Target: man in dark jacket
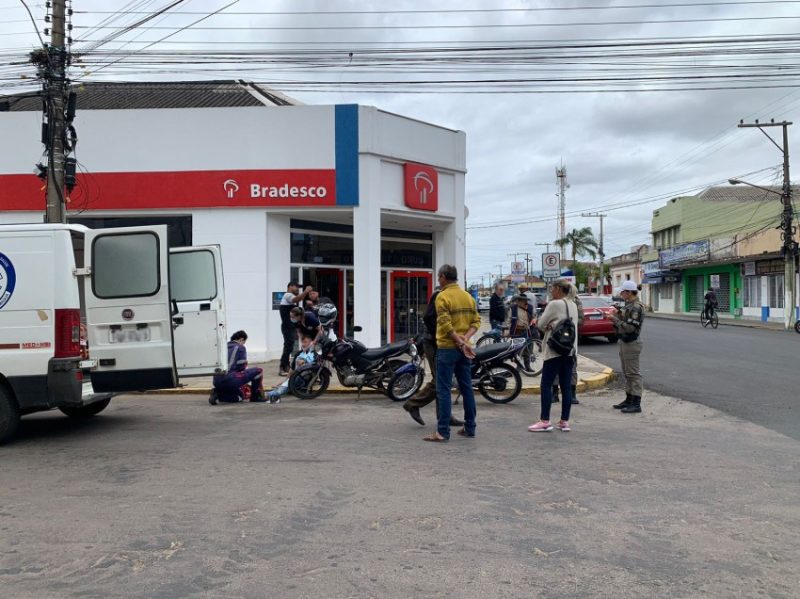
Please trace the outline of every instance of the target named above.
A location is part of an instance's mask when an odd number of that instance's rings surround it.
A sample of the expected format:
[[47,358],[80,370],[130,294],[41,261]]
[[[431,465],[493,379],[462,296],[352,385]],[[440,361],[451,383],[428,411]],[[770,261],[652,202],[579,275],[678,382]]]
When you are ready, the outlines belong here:
[[[430,299],[423,317],[424,328],[423,345],[423,351],[428,363],[431,379],[418,393],[403,404],[403,408],[408,412],[412,419],[421,425],[425,424],[419,412],[421,408],[436,400],[436,354],[437,350],[436,337],[437,316],[435,306],[435,301],[439,291],[437,286]],[[462,426],[463,422],[451,416],[451,426]]]
[[506,320],[505,289],[501,283],[499,283],[495,286],[495,290],[490,299],[490,307],[489,314],[490,326],[492,330],[500,329]]

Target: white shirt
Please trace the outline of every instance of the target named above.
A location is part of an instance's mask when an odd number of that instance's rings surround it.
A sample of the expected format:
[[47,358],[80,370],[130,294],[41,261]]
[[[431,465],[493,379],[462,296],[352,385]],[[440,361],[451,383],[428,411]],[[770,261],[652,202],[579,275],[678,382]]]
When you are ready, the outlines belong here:
[[280,305],[284,306],[287,305],[292,305],[296,303],[295,299],[296,295],[292,293],[287,291],[283,296]]

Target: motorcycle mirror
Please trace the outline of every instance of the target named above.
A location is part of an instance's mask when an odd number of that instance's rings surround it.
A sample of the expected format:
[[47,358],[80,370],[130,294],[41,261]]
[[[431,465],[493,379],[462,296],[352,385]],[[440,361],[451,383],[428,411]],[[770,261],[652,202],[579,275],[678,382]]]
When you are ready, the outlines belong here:
[[353,329],[354,332],[362,332],[363,330],[364,329],[360,326],[354,326]]

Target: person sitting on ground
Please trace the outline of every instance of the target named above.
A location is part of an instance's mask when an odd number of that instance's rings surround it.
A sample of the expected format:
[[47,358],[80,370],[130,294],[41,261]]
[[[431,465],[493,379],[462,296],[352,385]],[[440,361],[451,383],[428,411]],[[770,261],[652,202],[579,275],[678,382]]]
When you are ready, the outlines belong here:
[[251,388],[250,402],[265,402],[263,390],[263,369],[256,367],[248,368],[247,352],[245,346],[248,337],[246,331],[240,330],[232,335],[228,344],[228,372],[224,374],[218,374],[213,377],[213,390],[209,399],[210,405],[216,405],[217,401],[225,403],[235,403],[243,400],[239,390],[249,383]]
[[314,341],[310,336],[303,334],[300,339],[300,352],[295,356],[289,378],[285,379],[282,383],[272,388],[267,394],[267,399],[270,404],[278,404],[282,401],[280,398],[289,392],[289,380],[293,372],[297,369],[307,364],[315,362],[316,358],[316,354],[314,348]]

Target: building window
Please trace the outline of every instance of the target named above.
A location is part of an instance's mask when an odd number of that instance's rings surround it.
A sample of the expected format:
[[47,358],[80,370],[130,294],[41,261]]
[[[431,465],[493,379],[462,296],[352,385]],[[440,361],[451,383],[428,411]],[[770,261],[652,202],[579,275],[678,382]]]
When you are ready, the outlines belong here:
[[630,274],[626,274],[625,277],[626,275],[626,280],[631,280],[631,278]]
[[762,306],[761,295],[761,277],[757,276],[748,276],[744,278],[744,307],[755,308],[759,308]]
[[381,265],[384,267],[390,267],[406,269],[431,269],[433,265],[433,257],[432,244],[429,242],[415,242],[395,240],[382,240],[381,245]]
[[784,275],[780,274],[780,275],[768,275],[769,303],[770,308],[784,308]]
[[349,236],[320,235],[308,233],[291,232],[291,262],[297,264],[353,265],[353,239]]
[[662,284],[658,286],[659,294],[659,299],[673,299],[673,284]]

